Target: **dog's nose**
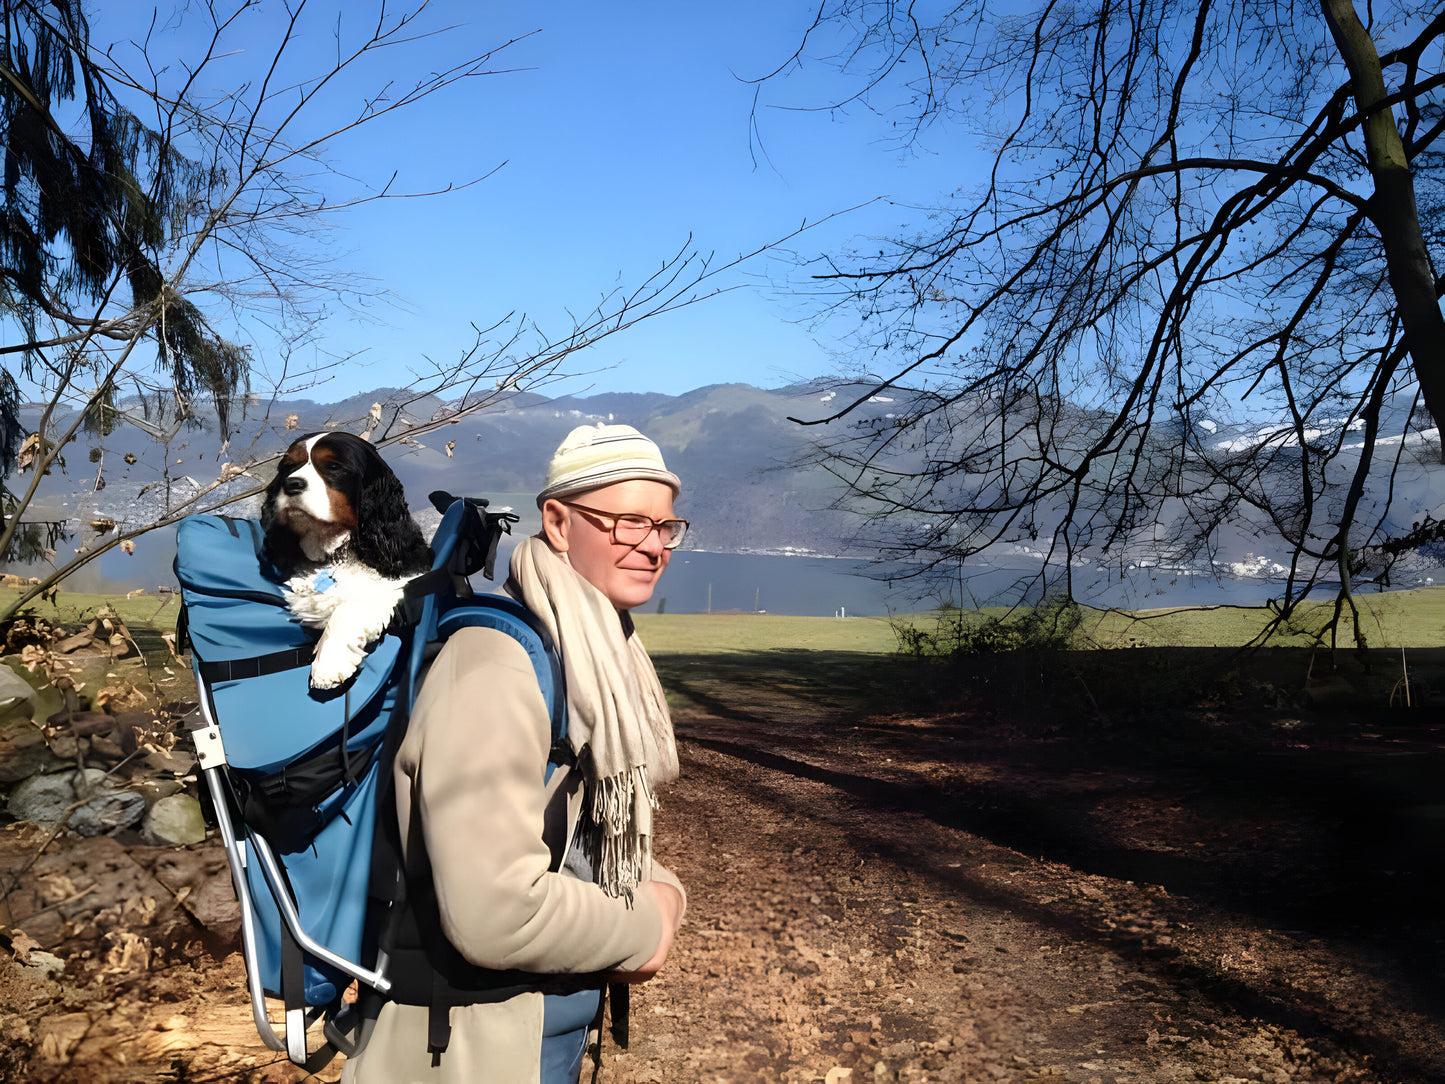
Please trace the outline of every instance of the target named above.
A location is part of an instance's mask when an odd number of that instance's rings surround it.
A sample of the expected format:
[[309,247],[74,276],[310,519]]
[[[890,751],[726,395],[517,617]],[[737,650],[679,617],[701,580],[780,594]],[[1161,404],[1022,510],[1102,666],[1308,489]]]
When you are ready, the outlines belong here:
[[307,483],[305,479],[293,476],[286,479],[283,485],[283,490],[286,495],[293,496],[300,494],[307,488]]

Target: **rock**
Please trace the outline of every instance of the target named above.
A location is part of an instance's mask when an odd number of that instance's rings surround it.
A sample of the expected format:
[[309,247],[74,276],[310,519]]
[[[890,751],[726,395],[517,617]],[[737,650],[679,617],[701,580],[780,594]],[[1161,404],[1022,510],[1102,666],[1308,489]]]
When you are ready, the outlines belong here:
[[82,647],[89,647],[93,645],[95,638],[91,632],[83,631],[60,640],[51,646],[51,650],[57,654],[67,654],[77,650]]
[[148,807],[153,807],[159,800],[180,792],[184,789],[184,784],[178,779],[138,779],[132,781],[130,785],[145,798]]
[[[67,826],[82,836],[92,836],[137,823],[146,813],[145,798],[137,792],[116,789],[101,771],[87,768],[84,778],[91,790],[87,800],[68,814]],[[34,776],[24,781],[11,793],[8,809],[15,819],[51,826],[66,818],[67,812],[80,798],[75,785],[78,772],[61,772]]]
[[196,762],[195,757],[188,750],[178,747],[168,751],[149,753],[141,762],[147,770],[179,777],[185,777],[195,768]]
[[99,758],[112,762],[119,761],[126,755],[122,747],[110,738],[98,735],[90,740],[90,749]]
[[37,701],[36,690],[8,665],[0,665],[0,720],[15,718],[29,719],[33,717]]
[[146,815],[142,829],[143,836],[148,842],[160,844],[188,844],[202,842],[206,836],[206,827],[198,800],[186,793],[176,793],[158,800]]
[[70,819],[69,827],[82,836],[96,836],[116,829],[133,825],[140,821],[146,813],[146,805],[143,797],[131,791],[112,790],[99,795],[77,809]]
[[78,739],[70,734],[63,733],[52,736],[49,740],[50,747],[53,753],[63,761],[76,764],[78,755],[84,755],[89,749],[89,740],[82,738]]
[[113,610],[103,607],[85,629],[80,632],[62,639],[52,645],[51,650],[56,654],[70,654],[80,652],[91,655],[101,655],[118,658],[132,654],[135,650],[131,637],[124,624]]
[[52,953],[42,950],[35,950],[30,952],[23,966],[30,968],[46,976],[57,975],[64,972],[66,964],[61,958]]
[[42,731],[26,718],[13,718],[0,724],[0,784],[18,783],[38,774],[61,767],[66,763],[51,750]]
[[17,820],[53,825],[64,817],[68,808],[77,798],[72,784],[73,772],[34,775],[20,783],[11,794],[8,804],[9,813]]
[[115,718],[101,711],[85,710],[69,712],[62,710],[51,715],[47,720],[48,725],[63,732],[86,736],[97,734],[109,734],[115,727]]
[[64,713],[50,719],[51,725],[78,736],[108,735],[115,729],[115,721],[113,717],[101,711],[81,711],[73,714],[67,723]]
[[71,815],[69,827],[82,836],[95,836],[140,822],[147,812],[144,796],[132,790],[117,789],[106,777],[105,773],[95,769],[86,769],[85,774],[88,783],[93,789],[91,797]]

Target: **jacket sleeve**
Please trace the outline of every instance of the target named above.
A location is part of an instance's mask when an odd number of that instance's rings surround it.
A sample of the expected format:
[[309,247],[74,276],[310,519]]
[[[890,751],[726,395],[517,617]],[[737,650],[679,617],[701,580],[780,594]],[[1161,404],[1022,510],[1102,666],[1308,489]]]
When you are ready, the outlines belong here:
[[402,838],[423,840],[430,858],[444,933],[457,950],[478,966],[543,973],[576,973],[636,969],[649,959],[661,940],[661,917],[650,893],[636,893],[634,905],[606,895],[598,886],[549,871],[550,853],[543,838],[545,765],[551,737],[546,707],[525,649],[509,636],[492,629],[470,628],[456,632],[441,650],[422,686],[395,768]]
[[687,895],[686,890],[679,878],[668,868],[664,866],[654,858],[651,864],[651,880],[671,886],[677,891],[681,898],[682,906],[679,916],[679,922],[685,917],[687,906]]

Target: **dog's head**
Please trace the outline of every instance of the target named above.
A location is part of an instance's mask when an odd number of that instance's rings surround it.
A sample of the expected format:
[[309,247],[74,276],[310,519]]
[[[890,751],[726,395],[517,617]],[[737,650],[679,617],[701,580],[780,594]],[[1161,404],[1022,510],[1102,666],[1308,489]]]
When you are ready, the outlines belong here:
[[281,459],[276,476],[267,489],[261,520],[266,535],[265,554],[283,572],[290,573],[350,556],[391,579],[424,571],[431,565],[431,554],[408,510],[400,482],[370,442],[345,432],[322,432],[297,439]]

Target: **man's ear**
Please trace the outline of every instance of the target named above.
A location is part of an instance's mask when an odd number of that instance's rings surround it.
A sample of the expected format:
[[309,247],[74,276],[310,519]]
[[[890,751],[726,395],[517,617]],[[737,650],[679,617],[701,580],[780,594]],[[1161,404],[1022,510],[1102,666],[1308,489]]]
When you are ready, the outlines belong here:
[[566,553],[569,547],[570,510],[558,500],[549,499],[544,502],[542,510],[542,531],[545,539],[554,552],[559,554]]

